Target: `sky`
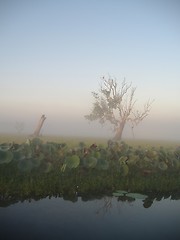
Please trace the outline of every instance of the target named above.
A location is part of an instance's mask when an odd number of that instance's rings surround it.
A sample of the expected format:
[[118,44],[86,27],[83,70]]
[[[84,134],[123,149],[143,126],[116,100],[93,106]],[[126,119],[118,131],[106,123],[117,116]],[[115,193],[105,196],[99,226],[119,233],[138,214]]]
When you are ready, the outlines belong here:
[[120,87],[124,78],[136,88],[136,108],[140,110],[148,99],[154,99],[151,111],[148,117],[144,119],[138,127],[134,129],[134,136],[127,124],[122,138],[135,138],[180,140],[180,0],[90,0],[0,0],[0,133],[17,133],[17,123],[23,125],[22,133],[32,134],[42,113],[47,117],[42,129],[42,134],[49,134],[73,136],[85,136],[112,137],[113,134],[109,125],[102,126],[97,122],[89,122],[83,117],[91,112],[93,100],[91,91],[98,91],[102,76],[111,76],[116,78]]

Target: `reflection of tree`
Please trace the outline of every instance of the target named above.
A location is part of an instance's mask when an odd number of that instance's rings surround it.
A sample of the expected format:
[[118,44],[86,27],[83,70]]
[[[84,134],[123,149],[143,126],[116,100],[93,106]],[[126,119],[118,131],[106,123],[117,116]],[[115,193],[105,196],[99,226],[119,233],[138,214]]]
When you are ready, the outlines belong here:
[[[156,175],[148,176],[142,176],[135,172],[126,177],[122,177],[121,174],[114,170],[102,171],[94,169],[87,170],[81,169],[75,169],[79,171],[66,170],[63,174],[60,170],[60,161],[57,157],[51,172],[45,173],[42,168],[27,172],[22,172],[18,169],[15,161],[13,161],[8,164],[0,164],[0,205],[10,205],[17,201],[32,199],[37,200],[50,196],[55,197],[63,197],[64,200],[69,200],[73,202],[78,201],[78,196],[80,196],[83,201],[88,201],[96,199],[104,199],[103,205],[99,211],[104,213],[110,210],[112,206],[112,202],[110,197],[103,198],[103,196],[112,196],[112,193],[118,189],[128,189],[129,192],[143,193],[149,196],[141,204],[146,208],[152,206],[154,200],[156,201],[160,201],[164,198],[170,198],[174,200],[180,199],[180,177],[179,172],[156,173]],[[136,199],[130,198],[126,196],[117,197],[117,202],[126,202],[130,203]]]
[[153,202],[153,199],[149,198],[147,198],[143,201],[144,203],[143,204],[144,208],[148,208],[152,206]]
[[180,190],[173,192],[171,192],[171,199],[174,200],[180,200]]
[[96,214],[98,214],[102,213],[104,216],[109,210],[110,212],[110,210],[112,207],[112,197],[110,197],[106,196],[108,197],[103,197],[103,206],[100,207],[96,212]]
[[170,191],[166,192],[151,192],[147,198],[142,202],[144,202],[143,205],[146,209],[147,208],[151,207],[154,201],[162,201],[164,199],[170,198],[172,200],[179,200],[180,198],[180,191],[176,191],[172,192],[173,191]]
[[0,207],[4,207],[4,208],[14,204],[18,202],[18,200],[16,199],[8,199],[10,200],[4,199],[0,199]]
[[125,202],[131,202],[135,201],[135,198],[129,197],[125,195],[124,196],[120,196],[118,197],[118,201]]

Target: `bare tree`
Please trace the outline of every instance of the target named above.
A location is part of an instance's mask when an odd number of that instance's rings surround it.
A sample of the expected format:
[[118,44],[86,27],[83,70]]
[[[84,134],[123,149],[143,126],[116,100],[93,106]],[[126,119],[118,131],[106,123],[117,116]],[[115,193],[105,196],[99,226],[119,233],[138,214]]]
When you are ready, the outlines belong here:
[[33,136],[38,137],[40,133],[40,131],[46,118],[45,115],[42,115],[40,119],[34,132]]
[[128,121],[131,125],[132,129],[142,121],[146,117],[147,117],[151,109],[152,101],[148,101],[144,104],[144,108],[142,112],[135,110],[135,106],[136,100],[134,100],[136,88],[131,86],[133,84],[128,84],[124,78],[124,80],[119,88],[116,79],[109,77],[108,78],[102,77],[102,83],[99,92],[91,92],[95,100],[91,114],[85,116],[85,118],[91,121],[98,120],[102,125],[106,122],[110,122],[113,126],[113,130],[115,131],[115,135],[113,139],[116,141],[121,140],[123,131],[126,124]]

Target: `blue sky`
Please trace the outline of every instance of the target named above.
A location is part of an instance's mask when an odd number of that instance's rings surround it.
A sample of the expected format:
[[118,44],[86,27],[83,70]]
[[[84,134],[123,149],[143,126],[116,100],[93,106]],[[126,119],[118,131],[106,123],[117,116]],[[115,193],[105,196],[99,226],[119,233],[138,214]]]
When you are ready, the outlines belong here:
[[[15,122],[24,122],[24,132],[32,133],[37,122],[42,113],[46,113],[47,119],[43,128],[43,134],[102,136],[113,136],[109,126],[102,127],[97,123],[89,123],[84,119],[84,115],[88,114],[92,106],[92,98],[91,91],[98,90],[101,76],[109,74],[117,78],[120,84],[124,77],[136,87],[137,108],[141,109],[148,98],[155,99],[150,115],[135,129],[135,138],[176,139],[180,140],[180,1],[176,0],[129,0],[125,1],[117,0],[58,0],[38,0],[34,1],[10,0],[0,0],[0,87],[1,91],[0,98],[0,132],[16,132]],[[128,127],[124,133],[124,137],[133,137]]]

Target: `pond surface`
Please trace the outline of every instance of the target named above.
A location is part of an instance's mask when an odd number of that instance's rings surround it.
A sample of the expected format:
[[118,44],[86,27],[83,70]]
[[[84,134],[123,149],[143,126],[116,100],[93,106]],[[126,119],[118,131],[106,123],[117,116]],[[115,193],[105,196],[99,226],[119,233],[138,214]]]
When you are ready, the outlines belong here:
[[140,147],[133,148],[125,143],[110,142],[104,147],[93,144],[89,147],[80,142],[79,147],[70,148],[65,144],[59,144],[50,142],[44,143],[39,139],[32,139],[21,145],[17,144],[1,144],[0,151],[0,239],[5,240],[17,239],[21,240],[44,240],[99,239],[118,239],[122,240],[137,239],[149,240],[170,239],[175,240],[180,239],[180,148],[174,149],[157,148],[145,149]]
[[80,196],[74,202],[57,197],[47,198],[41,199],[37,201],[34,200],[15,203],[6,207],[0,207],[0,213],[1,239],[37,239],[49,239],[53,240],[60,239],[66,240],[73,239],[124,239],[122,240],[131,239],[171,239],[173,240],[180,239],[180,200],[172,200],[171,197],[160,199],[162,200],[153,199],[150,205],[146,205],[143,200],[137,199],[133,201],[123,201],[117,197],[106,197],[84,201]]

